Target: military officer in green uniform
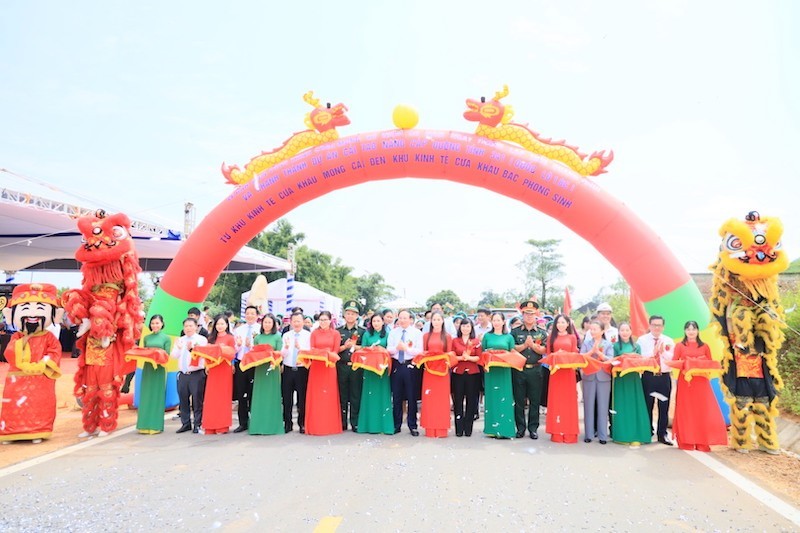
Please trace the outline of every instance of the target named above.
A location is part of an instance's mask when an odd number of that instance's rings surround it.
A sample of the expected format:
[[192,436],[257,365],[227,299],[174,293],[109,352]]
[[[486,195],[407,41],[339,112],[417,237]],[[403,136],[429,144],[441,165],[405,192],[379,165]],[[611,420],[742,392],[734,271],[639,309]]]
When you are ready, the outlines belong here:
[[341,344],[339,353],[340,359],[337,365],[337,371],[343,431],[348,430],[348,410],[351,429],[355,432],[357,427],[363,380],[363,369],[352,371],[351,354],[361,347],[357,345],[358,340],[366,330],[358,326],[359,310],[358,304],[355,300],[345,301],[344,310],[345,325],[337,330],[341,335]]
[[526,428],[525,414],[526,398],[528,402],[527,430],[531,439],[538,439],[539,412],[542,384],[542,368],[539,362],[546,352],[546,331],[537,327],[537,318],[539,310],[539,304],[531,299],[520,306],[523,314],[523,324],[511,331],[515,344],[515,349],[527,358],[523,371],[512,370],[513,393],[515,404],[515,421],[517,430],[516,437],[521,439],[524,435]]

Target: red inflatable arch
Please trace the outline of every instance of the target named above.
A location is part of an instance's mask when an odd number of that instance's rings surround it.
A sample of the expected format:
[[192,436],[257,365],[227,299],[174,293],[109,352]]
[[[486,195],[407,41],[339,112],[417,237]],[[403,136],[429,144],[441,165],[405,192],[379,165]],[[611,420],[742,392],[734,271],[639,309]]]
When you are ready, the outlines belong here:
[[166,273],[154,298],[150,313],[175,314],[172,324],[179,324],[187,308],[203,301],[224,267],[243,246],[267,226],[296,207],[332,191],[369,181],[411,177],[448,180],[484,188],[520,201],[558,220],[589,242],[615,266],[642,299],[650,313],[673,313],[672,325],[683,324],[685,319],[702,320],[708,314],[701,296],[687,272],[656,235],[623,203],[607,193],[593,181],[560,164],[507,143],[461,132],[424,130],[392,130],[345,137],[307,150],[259,174],[252,180],[238,188],[205,217],[181,249]]

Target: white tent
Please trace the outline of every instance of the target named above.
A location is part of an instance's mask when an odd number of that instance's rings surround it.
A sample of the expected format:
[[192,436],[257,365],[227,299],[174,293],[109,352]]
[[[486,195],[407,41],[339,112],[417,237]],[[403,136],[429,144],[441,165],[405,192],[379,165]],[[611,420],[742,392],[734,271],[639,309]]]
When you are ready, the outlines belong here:
[[[80,271],[80,265],[73,257],[80,244],[81,236],[77,230],[76,217],[93,213],[101,206],[111,212],[117,211],[101,205],[90,208],[76,204],[70,195],[56,190],[43,190],[50,193],[52,197],[39,196],[34,184],[11,179],[8,174],[0,171],[0,271],[11,273],[22,270],[63,271]],[[131,230],[142,270],[153,272],[164,272],[185,240],[185,235],[180,231],[158,222],[152,222],[133,217]],[[289,268],[288,261],[244,246],[226,267],[224,272],[260,272],[285,270]],[[24,193],[5,186],[13,182],[26,188]]]
[[[305,315],[311,316],[323,310],[330,311],[334,317],[340,317],[342,312],[342,299],[326,293],[302,282],[294,281],[294,295],[291,307],[299,306],[303,309]],[[281,278],[268,284],[268,291],[266,311],[285,316],[290,309],[287,309],[286,294],[286,278]],[[242,309],[244,309],[249,291],[242,294]]]

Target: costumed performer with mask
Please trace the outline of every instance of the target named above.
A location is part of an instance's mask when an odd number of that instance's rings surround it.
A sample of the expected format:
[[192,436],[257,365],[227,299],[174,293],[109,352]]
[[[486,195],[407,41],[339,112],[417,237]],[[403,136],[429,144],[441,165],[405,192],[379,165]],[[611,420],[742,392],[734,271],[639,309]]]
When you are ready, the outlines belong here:
[[2,404],[0,408],[0,441],[7,445],[10,441],[27,440],[37,443],[52,436],[53,426],[56,414],[55,380],[62,375],[59,366],[61,354],[61,346],[57,338],[47,329],[51,324],[60,322],[63,312],[59,305],[56,287],[51,284],[34,283],[15,286],[8,306],[3,311],[7,323],[13,324],[17,331],[12,336],[4,354],[10,366],[4,384]]

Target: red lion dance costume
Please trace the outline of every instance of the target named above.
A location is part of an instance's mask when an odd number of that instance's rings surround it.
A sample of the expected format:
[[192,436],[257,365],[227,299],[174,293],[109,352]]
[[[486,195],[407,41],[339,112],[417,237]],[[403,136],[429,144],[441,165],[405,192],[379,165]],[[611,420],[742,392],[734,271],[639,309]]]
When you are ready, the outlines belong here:
[[130,221],[126,215],[120,213],[109,216],[103,211],[98,211],[95,216],[80,217],[78,227],[84,241],[74,256],[82,263],[81,271],[83,275],[82,288],[66,291],[63,296],[63,305],[71,320],[81,325],[78,331],[78,348],[80,353],[75,380],[74,394],[82,404],[84,432],[78,436],[85,437],[98,433],[102,436],[116,429],[119,388],[123,376],[133,370],[133,363],[124,363],[124,354],[135,345],[142,332],[143,319],[138,291],[137,274],[141,271],[130,233]]

